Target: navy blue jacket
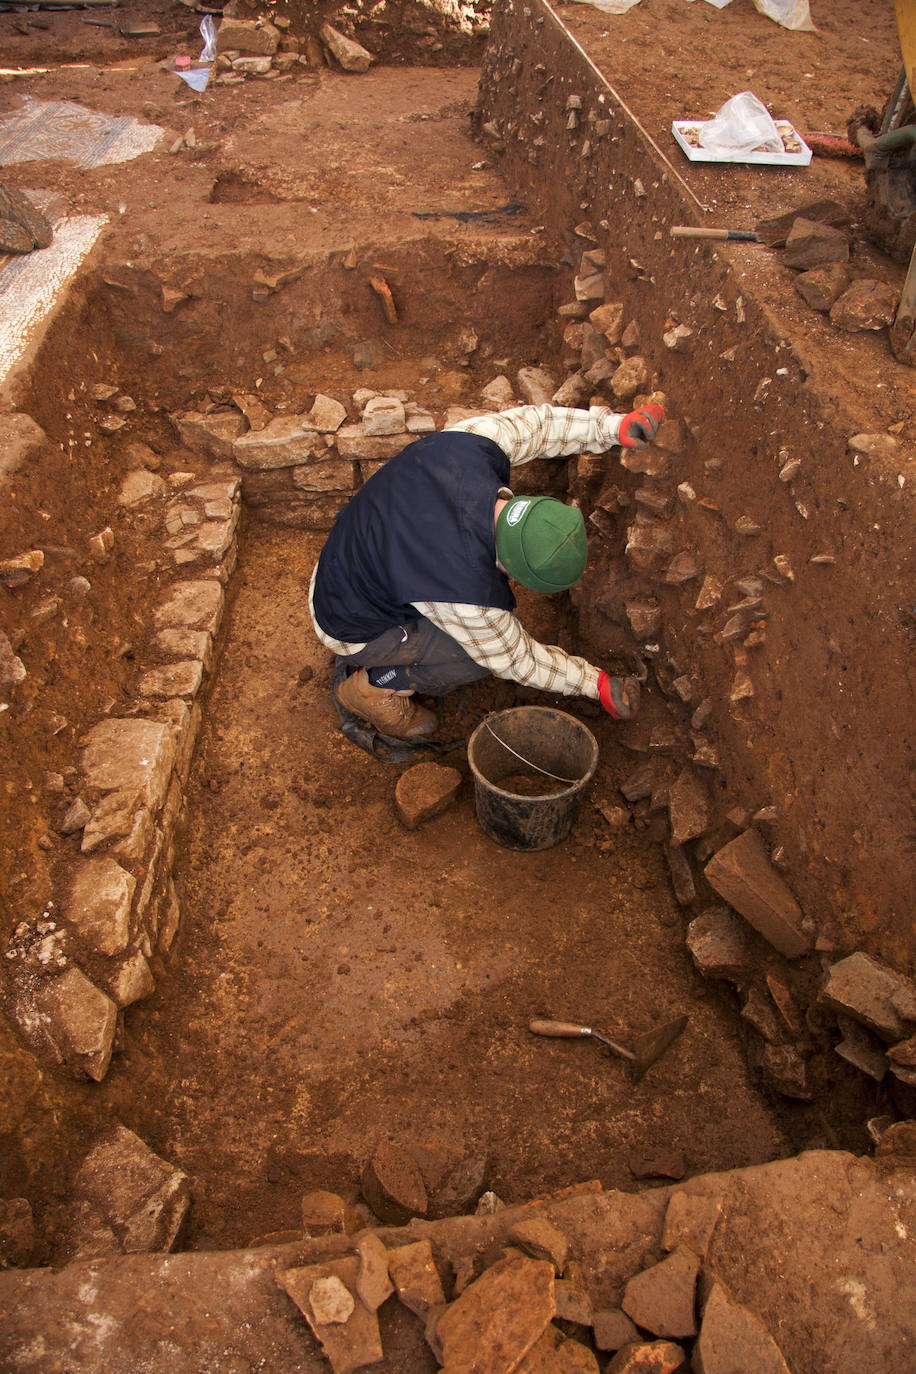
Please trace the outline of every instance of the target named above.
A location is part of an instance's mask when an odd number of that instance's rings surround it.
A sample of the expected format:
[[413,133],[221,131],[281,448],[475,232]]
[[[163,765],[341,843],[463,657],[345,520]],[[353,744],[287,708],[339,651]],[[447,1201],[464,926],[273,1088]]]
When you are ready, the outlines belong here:
[[317,622],[327,635],[347,643],[368,642],[394,626],[418,618],[412,603],[427,601],[456,602],[513,610],[516,603],[507,578],[496,565],[494,509],[500,488],[508,485],[510,466],[507,456],[494,441],[461,431],[445,431],[416,440],[376,472],[338,514],[319,559],[313,602]]

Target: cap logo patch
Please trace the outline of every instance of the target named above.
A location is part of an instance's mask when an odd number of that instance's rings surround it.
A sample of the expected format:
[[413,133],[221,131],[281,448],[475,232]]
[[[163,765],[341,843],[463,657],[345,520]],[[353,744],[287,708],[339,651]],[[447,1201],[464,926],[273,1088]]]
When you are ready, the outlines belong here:
[[531,503],[530,500],[523,499],[518,501],[513,502],[506,513],[506,523],[512,527],[520,522]]

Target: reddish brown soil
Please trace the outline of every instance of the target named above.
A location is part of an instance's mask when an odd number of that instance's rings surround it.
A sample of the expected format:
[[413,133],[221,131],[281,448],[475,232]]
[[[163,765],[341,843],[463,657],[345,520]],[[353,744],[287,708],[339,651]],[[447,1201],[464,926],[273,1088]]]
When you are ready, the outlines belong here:
[[[454,810],[413,833],[399,827],[392,800],[397,771],[355,750],[339,733],[328,690],[331,665],[310,634],[304,591],[321,539],[250,522],[246,533],[225,650],[210,695],[179,868],[184,927],[153,997],[127,1012],[122,1047],[103,1085],[73,1084],[51,1066],[40,1085],[6,1032],[2,1054],[10,1069],[2,1192],[33,1199],[49,1259],[68,1166],[112,1114],[194,1178],[191,1246],[228,1246],[298,1224],[298,1194],[322,1186],[355,1196],[360,1164],[382,1135],[422,1149],[432,1170],[478,1149],[489,1155],[486,1184],[511,1201],[584,1177],[632,1189],[639,1156],[677,1147],[689,1173],[752,1163],[818,1143],[867,1148],[864,1120],[885,1102],[838,1064],[810,1107],[761,1098],[729,1002],[695,980],[653,821],[615,833],[603,816],[640,755],[626,751],[625,735],[586,704],[568,704],[598,735],[602,762],[573,837],[555,850],[521,856],[493,845],[478,829],[469,779]],[[0,108],[14,109],[22,93],[138,115],[215,147],[86,172],[61,164],[9,168],[11,183],[61,194],[77,212],[110,212],[116,220],[72,309],[90,303],[76,338],[59,329],[22,390],[22,403],[57,441],[92,415],[78,384],[114,377],[143,404],[133,434],[155,444],[166,470],[186,465],[162,414],[222,388],[252,390],[260,377],[266,404],[306,408],[314,392],[407,386],[433,405],[471,399],[495,371],[537,361],[554,305],[541,273],[550,256],[530,216],[507,216],[491,227],[415,215],[499,208],[513,196],[468,133],[476,71],[380,68],[359,79],[315,69],[292,82],[223,87],[196,98],[156,61],[196,46],[198,17],[181,7],[124,7],[122,15],[158,19],[163,40],[125,41],[83,24],[81,14],[0,16],[6,65],[39,61],[56,69],[0,87]],[[839,1],[819,20],[830,43],[769,28],[745,0],[724,11],[676,0],[649,0],[613,22],[575,5],[562,12],[613,64],[613,81],[659,141],[678,90],[678,114],[705,114],[746,84],[803,128],[841,126],[849,105],[881,101],[898,61],[886,7]],[[154,539],[121,528],[116,562],[92,575],[98,599],[62,640],[28,612],[81,566],[63,552],[40,587],[3,597],[0,624],[10,634],[28,624],[28,708],[7,713],[3,760],[9,805],[3,824],[3,935],[50,892],[49,864],[68,862],[41,776],[72,763],[79,734],[105,710],[130,700],[160,573]],[[41,542],[67,550],[112,518],[119,448],[102,440],[77,475],[57,458],[17,483],[3,520],[2,555]],[[534,1039],[525,1028],[533,1015],[580,1020],[624,1039],[684,1010],[691,1020],[683,1037],[637,1087],[596,1044]],[[901,418],[913,437],[913,398],[876,339],[854,355],[815,350],[824,395],[855,388],[874,423]],[[390,344],[388,362],[358,370],[334,327],[390,338],[340,261],[352,244],[398,269],[392,275],[410,344]],[[781,208],[799,189],[781,175],[743,174],[739,196],[708,170],[691,182],[732,223]],[[255,267],[304,258],[323,289],[302,294],[312,314],[251,306],[248,284]],[[446,705],[445,732],[465,736],[488,709],[530,699],[509,687],[485,683]],[[203,302],[188,324],[154,310],[160,282],[204,281]],[[883,606],[880,562],[864,563],[884,621],[850,628],[861,654],[873,653],[898,605]],[[469,314],[490,349],[470,370],[454,366],[454,339]],[[532,631],[565,643],[562,609],[543,601],[523,607]],[[294,342],[284,373],[272,374],[262,356],[282,336]],[[521,270],[522,287],[484,277],[486,257]],[[768,280],[749,250],[747,288],[767,305]],[[850,192],[861,172],[842,163],[822,174]],[[664,697],[648,692],[645,726],[668,719]],[[820,720],[797,726],[807,757],[817,753]],[[798,310],[796,336],[817,341],[821,323]],[[103,290],[103,277],[125,281],[133,295]],[[722,41],[727,61],[710,71],[709,51]],[[736,381],[735,396],[746,400],[757,378]],[[67,716],[67,731],[51,734],[51,713]]]

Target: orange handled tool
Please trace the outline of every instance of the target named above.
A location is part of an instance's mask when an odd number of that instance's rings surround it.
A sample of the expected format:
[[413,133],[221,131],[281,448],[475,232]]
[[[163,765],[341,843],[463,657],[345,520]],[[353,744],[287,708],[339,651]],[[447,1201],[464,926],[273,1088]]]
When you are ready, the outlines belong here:
[[549,1020],[532,1020],[529,1024],[529,1031],[537,1035],[552,1038],[593,1038],[606,1046],[615,1055],[629,1062],[632,1081],[637,1083],[648,1070],[683,1031],[689,1018],[682,1014],[653,1031],[644,1033],[635,1039],[633,1049],[629,1050],[590,1027],[568,1022]]

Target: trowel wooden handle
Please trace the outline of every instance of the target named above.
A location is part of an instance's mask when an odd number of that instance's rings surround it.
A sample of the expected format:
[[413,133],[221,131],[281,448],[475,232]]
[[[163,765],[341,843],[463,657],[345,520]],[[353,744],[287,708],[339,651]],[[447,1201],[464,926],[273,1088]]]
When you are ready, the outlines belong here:
[[754,231],[732,230],[724,228],[688,226],[677,226],[670,226],[669,233],[671,237],[691,239],[709,239],[721,241],[732,240],[730,241],[760,242],[760,236]]
[[564,1038],[578,1038],[592,1034],[590,1028],[572,1023],[549,1020],[532,1020],[529,1024],[529,1030],[533,1033],[542,1036]]

